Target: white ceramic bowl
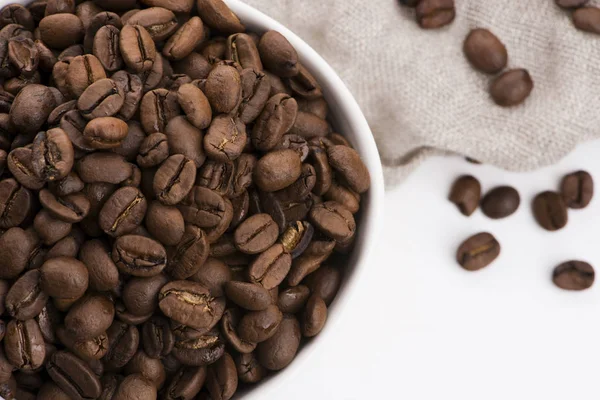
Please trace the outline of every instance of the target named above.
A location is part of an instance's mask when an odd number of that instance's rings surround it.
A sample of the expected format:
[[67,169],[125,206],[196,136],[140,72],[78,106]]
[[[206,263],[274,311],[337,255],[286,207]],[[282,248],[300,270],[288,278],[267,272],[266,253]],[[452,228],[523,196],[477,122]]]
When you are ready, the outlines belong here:
[[269,30],[276,30],[285,36],[296,49],[303,64],[315,77],[321,85],[330,109],[330,119],[336,130],[347,138],[359,153],[370,171],[372,183],[371,188],[361,201],[361,214],[357,222],[358,234],[356,245],[346,269],[342,285],[329,311],[327,324],[320,334],[301,348],[296,358],[289,366],[244,395],[244,400],[253,400],[276,399],[279,388],[292,378],[300,369],[309,367],[311,356],[321,348],[339,338],[339,333],[336,329],[337,322],[342,318],[353,318],[351,310],[346,310],[348,301],[353,294],[359,290],[362,276],[368,273],[370,254],[375,249],[383,218],[382,213],[384,205],[384,185],[381,162],[372,133],[366,120],[355,99],[342,81],[324,59],[299,37],[276,21],[239,0],[225,0],[249,30],[259,33]]
[[[350,260],[346,268],[342,285],[331,307],[326,326],[318,336],[303,346],[296,358],[288,367],[268,379],[242,397],[246,400],[271,398],[276,399],[278,389],[301,369],[309,366],[311,355],[337,338],[336,326],[340,318],[353,318],[346,306],[351,295],[360,289],[361,277],[368,272],[369,256],[375,247],[382,222],[382,217],[384,194],[384,183],[380,159],[372,133],[364,116],[353,96],[331,67],[314,50],[295,34],[271,18],[238,0],[225,0],[250,31],[263,32],[269,30],[276,30],[283,34],[296,49],[304,66],[314,75],[321,85],[330,109],[330,119],[337,131],[343,134],[352,144],[361,156],[371,174],[371,188],[362,199],[360,216],[357,222],[358,234],[355,247]],[[29,4],[30,0],[0,0],[0,8],[11,3]]]

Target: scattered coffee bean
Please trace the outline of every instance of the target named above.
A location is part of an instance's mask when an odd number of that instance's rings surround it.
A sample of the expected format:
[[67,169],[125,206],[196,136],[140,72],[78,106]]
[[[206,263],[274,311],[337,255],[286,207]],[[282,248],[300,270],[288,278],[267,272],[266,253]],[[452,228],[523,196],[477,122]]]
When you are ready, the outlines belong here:
[[587,32],[596,34],[600,34],[600,9],[595,7],[583,7],[575,10],[572,15],[574,25],[578,29]]
[[464,42],[463,50],[468,60],[474,68],[485,73],[494,74],[500,72],[506,67],[508,59],[508,54],[505,46],[493,33],[488,30],[479,28],[472,30],[466,38]]
[[564,177],[561,184],[561,195],[567,206],[574,209],[581,209],[587,207],[593,198],[594,190],[594,184],[592,176],[587,171],[577,171]]
[[462,243],[458,248],[456,258],[458,263],[465,269],[469,271],[477,271],[489,265],[497,258],[500,253],[501,248],[499,243],[490,233],[480,233],[471,237]]
[[466,216],[472,215],[479,205],[481,197],[481,186],[479,181],[475,178],[471,176],[462,176],[456,180],[452,187],[449,197],[449,200],[457,206],[462,214]]
[[423,29],[437,29],[449,24],[455,19],[455,9],[454,0],[420,0],[416,6],[416,17],[419,24]]
[[503,73],[494,80],[490,87],[490,94],[495,103],[500,106],[507,107],[515,106],[523,103],[530,94],[534,87],[533,81],[528,71],[524,69],[513,69]]
[[562,289],[577,291],[588,289],[593,285],[595,277],[595,272],[593,267],[588,263],[581,261],[569,261],[559,265],[554,269],[553,276],[553,281],[555,285]]
[[553,192],[547,191],[537,195],[532,204],[534,216],[539,224],[545,229],[551,231],[555,231],[564,228],[568,221],[568,211],[567,206],[560,194]]
[[499,219],[507,217],[513,214],[518,208],[520,204],[520,196],[516,189],[508,186],[502,186],[493,189],[486,194],[482,200],[481,207],[484,214],[490,218],[495,219]]

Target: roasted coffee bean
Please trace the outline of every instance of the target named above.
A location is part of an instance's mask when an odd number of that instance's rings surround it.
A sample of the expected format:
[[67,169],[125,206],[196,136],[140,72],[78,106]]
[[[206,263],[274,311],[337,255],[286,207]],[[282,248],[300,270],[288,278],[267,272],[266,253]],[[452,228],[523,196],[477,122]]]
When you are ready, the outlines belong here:
[[66,257],[58,257],[47,260],[40,269],[40,285],[43,291],[50,296],[60,298],[79,298],[84,294],[88,287],[89,277],[87,268],[83,263],[74,258]]
[[131,174],[131,165],[120,155],[112,153],[104,153],[98,152],[84,156],[76,165],[76,169],[79,176],[85,183],[107,183],[118,184],[129,178]]
[[180,74],[184,74],[188,76],[193,80],[202,79],[206,79],[208,75],[212,69],[212,66],[204,56],[196,52],[192,52],[191,54],[181,60],[176,61],[172,63],[173,69],[175,73]]
[[214,399],[223,400],[228,400],[232,398],[236,391],[238,386],[238,378],[236,366],[231,355],[225,353],[218,361],[209,367],[206,379],[206,385],[209,392]]
[[255,147],[260,150],[265,151],[272,149],[278,144],[284,135],[291,130],[296,120],[298,113],[297,101],[286,94],[277,94],[269,99],[257,120],[252,133],[252,142]]
[[44,340],[40,330],[39,326],[35,320],[31,319],[25,321],[11,320],[6,327],[6,334],[4,340],[5,353],[8,360],[12,363],[14,367],[23,371],[32,371],[42,366],[46,355],[45,353]]
[[70,223],[75,223],[79,222],[85,218],[89,212],[90,208],[90,202],[84,194],[80,193],[76,193],[60,197],[55,196],[53,193],[46,189],[43,189],[39,194],[40,204],[54,217],[62,221]]
[[117,115],[120,119],[127,120],[132,119],[138,109],[142,99],[143,93],[143,83],[140,77],[122,70],[117,72],[112,76],[112,80],[119,86],[123,94],[124,102]]
[[562,289],[578,291],[588,289],[593,285],[595,277],[595,272],[593,267],[586,262],[580,261],[569,261],[559,265],[554,269],[552,278],[555,285]]
[[[298,107],[299,111],[305,112],[313,114],[322,119],[327,119],[328,115],[328,106],[326,101],[321,97],[314,99],[297,98]],[[340,144],[349,145],[347,141],[343,139],[344,143],[335,143]]]
[[127,136],[123,140],[118,147],[112,149],[112,151],[124,157],[127,161],[131,162],[135,162],[137,157],[139,153],[140,148],[143,142],[146,137],[146,135],[141,126],[137,121],[130,121],[127,123],[128,131]]
[[60,128],[64,130],[71,141],[75,150],[86,152],[89,152],[94,150],[82,136],[88,121],[81,115],[79,111],[74,109],[66,112],[60,120]]
[[139,25],[127,25],[122,28],[120,38],[120,48],[125,64],[136,73],[148,71],[152,68],[157,56],[157,51],[152,37],[144,27]]
[[153,382],[141,374],[136,373],[136,374],[127,375],[119,385],[112,399],[115,400],[142,399],[157,399],[157,388]]
[[286,230],[281,238],[281,242],[285,252],[290,253],[291,257],[295,259],[301,255],[308,247],[313,237],[314,229],[311,224],[305,221],[304,222],[296,221],[296,223],[289,226]]
[[166,378],[164,367],[160,360],[149,357],[143,350],[139,350],[125,367],[125,373],[129,375],[134,374],[139,374],[153,383],[156,388],[158,389],[162,388]]
[[332,241],[312,241],[300,257],[294,260],[290,271],[286,278],[289,285],[294,286],[298,285],[305,277],[320,268],[322,263],[330,256],[336,244]]
[[195,164],[184,156],[179,154],[171,156],[161,165],[156,174],[154,179],[153,186],[154,192],[158,200],[167,205],[175,205],[185,198],[192,188],[196,177],[196,171]]
[[170,155],[181,154],[193,161],[198,168],[203,165],[206,159],[203,143],[203,132],[190,123],[184,116],[177,116],[169,121],[165,129],[165,133],[168,145],[168,151]]
[[248,254],[257,254],[261,253],[273,245],[277,239],[279,232],[277,225],[268,214],[257,214],[245,220],[236,230],[234,234],[234,239],[236,247],[241,251]]
[[125,187],[116,191],[106,202],[100,212],[98,220],[100,228],[110,236],[117,237],[131,232],[142,223],[147,209],[147,202],[144,196],[137,188],[131,187]]
[[283,291],[279,293],[277,305],[282,312],[285,313],[295,314],[301,311],[310,296],[310,290],[307,286],[301,285],[296,286],[288,288]]
[[308,144],[306,140],[300,136],[292,134],[287,134],[282,136],[280,140],[274,148],[276,150],[291,149],[296,151],[300,157],[302,162],[306,160],[309,154],[309,148]]
[[89,339],[83,339],[79,340],[67,331],[63,326],[58,326],[56,333],[61,343],[78,357],[85,361],[98,360],[106,355],[108,344],[108,339],[106,333],[102,333],[96,337]]
[[112,259],[121,272],[135,276],[144,277],[148,277],[158,275],[165,268],[167,260],[167,256],[165,248],[159,243],[154,240],[142,236],[134,235],[126,235],[118,238],[114,244],[112,254]]
[[278,76],[283,77],[292,77],[298,74],[299,68],[298,56],[295,50],[285,37],[278,32],[274,31],[269,31],[262,36],[258,45],[258,49],[263,63],[266,68]]
[[89,275],[89,287],[98,291],[106,291],[116,288],[118,284],[118,270],[111,258],[108,245],[99,240],[92,240],[86,242],[82,245],[79,257],[88,269]]
[[40,132],[34,139],[31,157],[31,162],[32,168],[37,177],[45,181],[53,181],[62,179],[68,175],[72,168],[74,163],[74,151],[70,140],[65,131],[59,128],[54,128],[46,132]]
[[161,274],[148,278],[144,278],[134,277],[128,281],[123,289],[122,297],[124,305],[130,313],[137,315],[145,315],[153,313],[158,306],[158,293],[160,290],[169,280],[166,275]]
[[177,100],[177,96],[176,92],[172,92],[165,89],[156,89],[145,94],[142,100],[140,108],[140,117],[142,125],[147,134],[158,132],[164,132],[169,121],[181,113]]
[[17,227],[14,227],[7,230],[4,234],[0,236],[0,248],[3,255],[0,259],[0,279],[15,279],[23,272],[30,262],[32,257],[39,249],[40,244],[39,237],[33,232],[29,230],[27,231]]
[[5,26],[11,24],[16,24],[21,25],[28,30],[33,31],[35,27],[35,23],[32,15],[30,11],[25,7],[19,4],[10,4],[0,9],[0,25],[4,27]]
[[169,354],[173,348],[175,340],[168,321],[164,318],[159,316],[154,316],[142,326],[141,338],[144,350],[149,357],[160,358]]
[[54,14],[66,13],[75,14],[75,0],[48,0],[45,12],[46,16]]
[[61,257],[67,257],[74,258],[78,256],[80,245],[80,241],[74,236],[72,231],[70,235],[64,238],[59,241],[47,251],[45,258],[46,261],[54,258]]
[[449,197],[450,201],[455,204],[463,215],[468,216],[472,215],[478,206],[481,198],[481,186],[479,181],[475,178],[471,176],[462,176],[456,180],[452,187]]
[[52,355],[46,365],[46,370],[52,379],[65,394],[74,399],[97,398],[100,396],[102,389],[99,379],[85,362],[72,354],[65,351],[58,351]]
[[[324,200],[329,201],[335,201],[341,204],[346,208],[352,213],[355,214],[359,211],[360,207],[360,195],[352,190],[342,185],[337,184],[336,182],[332,182],[332,184],[328,191],[324,195]],[[479,198],[475,204],[477,206]]]
[[259,363],[254,353],[249,353],[245,354],[240,354],[236,356],[235,361],[239,379],[245,383],[257,383],[261,381],[266,375],[266,370]]
[[328,159],[331,165],[337,172],[344,182],[348,184],[351,189],[358,193],[364,193],[370,188],[370,176],[367,168],[362,161],[358,153],[353,149],[349,147],[340,145],[335,145],[337,146],[328,147],[327,151]]
[[201,284],[209,290],[211,296],[216,297],[220,297],[224,295],[224,285],[232,279],[232,275],[228,266],[221,261],[215,258],[209,257],[201,268],[193,275],[189,279]]
[[33,194],[27,189],[19,184],[16,180],[11,178],[0,181],[0,229],[7,229],[21,225],[29,215],[33,208],[34,204]]
[[486,29],[479,28],[471,30],[464,42],[463,49],[465,56],[474,68],[485,73],[494,74],[500,72],[506,67],[508,59],[508,54],[505,46],[493,33]]
[[518,208],[520,204],[520,197],[518,192],[514,188],[507,186],[502,186],[493,189],[485,195],[482,201],[481,206],[483,213],[490,218],[495,219],[499,219],[507,217],[513,214]]
[[594,184],[592,176],[587,171],[577,171],[564,177],[561,184],[561,194],[565,202],[569,208],[580,209],[587,207],[593,198],[594,188]]
[[421,0],[416,7],[416,17],[419,24],[423,29],[437,29],[449,24],[454,20],[456,14],[455,11],[454,0]]
[[255,350],[257,344],[242,340],[237,333],[237,329],[240,318],[240,314],[238,310],[234,308],[226,310],[221,321],[221,332],[231,346],[237,351],[244,353],[249,353]]
[[353,215],[339,203],[329,201],[324,203],[315,205],[310,212],[310,218],[315,227],[329,237],[342,244],[347,243],[354,238],[356,228],[356,224]]
[[149,205],[145,220],[147,228],[153,236],[163,244],[167,246],[174,246],[180,242],[185,230],[185,222],[181,213],[176,207],[163,205],[159,202],[155,201]]
[[300,158],[296,152],[292,150],[279,150],[268,153],[259,160],[254,171],[254,177],[256,185],[262,190],[267,192],[271,192],[283,189],[290,185],[300,177],[302,170],[302,166]]
[[204,38],[204,25],[202,19],[195,16],[180,26],[177,30],[168,40],[165,44],[162,53],[167,58],[175,60],[180,60],[191,54]]
[[293,315],[285,314],[273,336],[269,339],[259,344],[257,348],[257,354],[260,364],[269,370],[276,371],[285,368],[295,357],[299,347],[301,338],[301,334],[299,322]]
[[80,43],[84,35],[83,23],[75,14],[61,13],[44,17],[40,22],[39,25],[41,40],[52,48],[59,49],[64,49],[74,44]]
[[238,106],[241,100],[242,91],[241,78],[239,73],[234,67],[223,65],[219,65],[212,70],[208,76],[204,92],[212,107],[212,110],[216,113],[230,113]]
[[8,40],[8,57],[10,62],[19,73],[27,77],[34,75],[39,65],[39,54],[38,49],[33,40],[21,37],[18,37]]
[[275,305],[269,305],[264,311],[256,311],[247,313],[240,321],[238,328],[238,332],[241,339],[253,343],[260,343],[270,338],[276,331],[282,320],[282,314]]
[[111,117],[103,117],[99,118],[95,118],[87,124],[83,133],[83,137],[90,147],[97,149],[111,149],[119,147],[128,135],[128,125],[123,121],[117,118]]
[[[306,100],[315,100],[323,97],[323,93],[321,87],[312,74],[301,64],[299,64],[299,71],[297,75],[288,79],[288,84],[294,94],[295,94]],[[320,116],[319,116],[319,118],[325,118]],[[316,115],[316,113],[311,113]]]
[[495,103],[504,107],[509,107],[518,105],[524,102],[534,88],[534,83],[528,71],[524,69],[514,69],[505,72],[496,78],[492,83],[490,87],[490,94]]
[[177,93],[178,101],[189,122],[199,129],[205,129],[209,126],[212,119],[212,111],[208,99],[203,92],[193,84],[189,83],[180,86]]
[[248,274],[250,281],[261,285],[268,290],[278,286],[285,278],[290,270],[292,263],[292,256],[285,250],[284,245],[277,244],[270,247],[256,258],[248,268]]
[[173,400],[177,399],[186,400],[192,400],[200,391],[203,386],[206,379],[207,371],[206,367],[181,367],[172,378],[165,391],[164,395],[166,400]]
[[159,295],[159,306],[162,312],[168,317],[181,323],[197,329],[209,329],[217,323],[224,310],[224,300],[221,298],[215,298],[211,296],[209,290],[199,283],[187,281],[172,281],[162,288]]
[[34,228],[39,237],[44,244],[49,246],[54,244],[65,237],[71,232],[72,224],[70,223],[54,217],[51,213],[44,209],[37,214],[34,220],[33,225]]
[[533,202],[533,214],[539,224],[545,229],[551,231],[555,231],[564,228],[568,221],[568,212],[567,206],[560,194],[553,192],[547,191],[537,195]]
[[480,233],[471,237],[462,243],[458,248],[456,258],[458,263],[465,269],[469,271],[477,271],[489,265],[497,258],[500,253],[501,248],[499,243],[490,233]]
[[126,365],[133,357],[139,346],[139,333],[137,327],[118,321],[114,321],[107,331],[108,340],[109,340],[108,350],[103,360],[107,368],[114,369],[120,368]]
[[54,127],[58,126],[65,115],[72,110],[76,110],[76,106],[77,102],[76,100],[71,100],[60,105],[55,108],[51,113],[48,118],[47,122],[49,126]]
[[235,171],[234,164],[229,162],[225,163],[220,163],[208,160],[198,171],[198,176],[196,182],[197,185],[209,188],[209,189],[214,190],[223,196],[227,196],[231,192]]
[[70,60],[68,70],[66,77],[66,83],[72,95],[76,98],[80,97],[88,87],[98,80],[106,78],[106,73],[100,60],[93,55],[81,55]]
[[179,24],[175,15],[172,11],[166,8],[158,7],[152,7],[135,13],[125,24],[134,26],[139,25],[143,26],[148,32],[155,42],[160,42],[169,38],[177,29]]
[[578,8],[584,6],[590,0],[555,0],[556,4],[561,7],[564,8]]
[[67,331],[78,339],[91,339],[99,335],[107,330],[113,322],[115,310],[113,304],[105,295],[97,294],[89,294],[78,301],[71,307],[65,317],[64,324]]
[[254,283],[238,282],[230,281],[225,284],[225,292],[229,300],[233,301],[234,303],[247,310],[254,311],[261,311],[266,309],[271,303],[271,299],[269,293],[263,286]]
[[216,192],[207,188],[200,186],[195,186],[186,197],[178,206],[186,223],[195,225],[203,229],[212,228],[220,224],[226,213],[226,199]]
[[575,10],[572,15],[574,25],[578,29],[587,32],[596,34],[600,34],[600,9],[593,7],[582,7]]
[[116,115],[124,104],[124,94],[119,85],[111,79],[101,79],[88,86],[79,98],[77,104],[82,116],[89,120],[101,117],[110,117]]
[[10,110],[10,120],[14,127],[23,133],[37,133],[41,128],[56,105],[53,95],[48,87],[41,85],[32,84],[27,86],[15,97]]
[[243,32],[245,29],[244,25],[240,22],[238,18],[222,0],[199,0],[197,3],[198,12],[203,21],[210,27],[220,32],[231,34],[232,33]]
[[11,287],[6,295],[5,302],[6,310],[9,315],[19,320],[24,321],[33,318],[39,314],[43,308],[48,298],[47,294],[43,292],[39,284],[39,280],[40,274],[39,270],[31,270],[22,275]]
[[174,279],[186,279],[192,276],[201,268],[208,257],[209,253],[209,242],[207,236],[203,230],[193,225],[187,225],[184,233],[178,245],[169,252],[169,263],[167,267],[167,271]]
[[183,365],[194,366],[203,366],[212,364],[218,360],[223,356],[225,348],[225,344],[220,337],[217,329],[208,332],[197,337],[189,339],[181,339],[176,342],[172,353]]
[[204,139],[204,149],[208,157],[219,162],[229,162],[238,158],[244,149],[247,138],[245,125],[237,118],[233,118],[226,115],[222,115],[213,119],[211,124]]
[[302,315],[301,327],[303,336],[308,337],[313,337],[320,333],[326,323],[327,317],[327,307],[323,299],[316,295],[312,295],[308,300]]
[[250,68],[254,69],[257,71],[261,71],[263,67],[259,52],[256,44],[252,38],[248,34],[242,33],[238,33],[228,37],[225,56],[227,60],[232,60],[240,65],[243,69]]
[[311,145],[309,148],[309,160],[311,164],[314,167],[316,175],[316,181],[313,189],[313,193],[320,195],[327,193],[333,184],[333,172],[326,152],[320,147]]
[[[241,74],[242,95],[238,113],[240,119],[247,124],[251,123],[257,119],[265,107],[269,98],[271,89],[271,85],[269,80],[266,76],[260,69],[246,68]],[[285,120],[281,125],[282,129],[289,120]],[[264,125],[265,121],[263,122],[262,130],[268,129]],[[264,116],[268,119],[267,117],[274,118],[271,114]]]

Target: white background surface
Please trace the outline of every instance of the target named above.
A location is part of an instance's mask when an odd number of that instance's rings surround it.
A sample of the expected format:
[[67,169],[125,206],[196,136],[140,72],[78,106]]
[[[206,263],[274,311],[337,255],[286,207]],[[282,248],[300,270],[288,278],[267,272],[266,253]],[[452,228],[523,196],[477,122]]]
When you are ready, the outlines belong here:
[[[320,344],[309,364],[278,393],[277,399],[388,399],[431,400],[453,399],[470,400],[561,399],[580,400],[600,398],[600,279],[588,292],[563,292],[551,283],[551,272],[556,265],[571,258],[585,260],[600,268],[600,193],[586,210],[570,211],[568,227],[556,233],[546,232],[535,223],[530,210],[531,199],[540,191],[557,189],[563,174],[586,168],[600,182],[600,140],[583,145],[558,165],[531,173],[508,173],[489,166],[470,164],[458,157],[431,159],[419,168],[402,186],[387,193],[385,227],[377,253],[370,263],[370,271],[348,306],[339,325],[337,338]],[[513,185],[521,193],[521,207],[513,216],[496,222],[486,218],[479,209],[471,218],[464,217],[446,198],[454,178],[467,172],[480,179],[484,192],[499,184]],[[491,231],[502,244],[502,253],[495,263],[476,273],[463,271],[454,260],[456,248],[466,237],[481,231]]]

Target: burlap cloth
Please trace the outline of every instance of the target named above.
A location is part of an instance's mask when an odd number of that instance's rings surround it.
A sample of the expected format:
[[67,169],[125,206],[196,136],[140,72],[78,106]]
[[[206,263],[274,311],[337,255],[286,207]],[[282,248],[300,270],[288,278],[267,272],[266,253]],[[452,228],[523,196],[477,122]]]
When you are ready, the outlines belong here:
[[[400,6],[397,0],[243,0],[284,24],[305,40],[331,64],[356,97],[370,124],[379,147],[388,184],[399,183],[426,155],[452,151],[510,170],[527,170],[554,163],[573,149],[576,144],[600,134],[600,36],[578,31],[573,27],[569,13],[557,7],[553,0],[456,0],[457,17],[451,26],[432,31],[421,30],[415,22],[414,10]],[[505,43],[509,54],[509,67],[528,68],[535,82],[534,91],[524,105],[508,109],[498,107],[491,100],[487,91],[492,77],[472,70],[462,52],[463,41],[469,31],[476,26],[490,29]]]

